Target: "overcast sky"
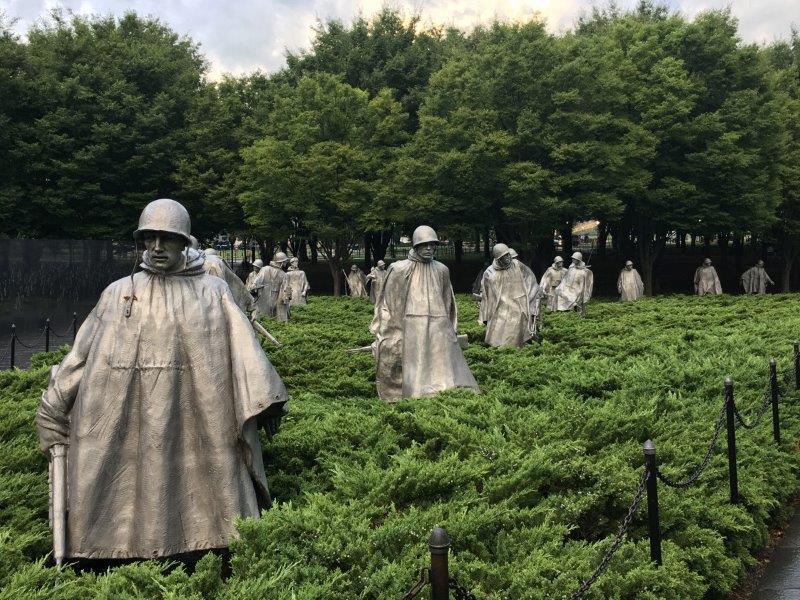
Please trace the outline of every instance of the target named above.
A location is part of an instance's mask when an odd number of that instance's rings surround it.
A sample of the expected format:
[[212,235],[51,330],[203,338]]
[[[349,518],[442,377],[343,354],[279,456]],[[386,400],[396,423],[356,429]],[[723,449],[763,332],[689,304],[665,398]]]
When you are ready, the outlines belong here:
[[[370,16],[387,4],[385,0],[30,0],[0,0],[0,10],[7,18],[18,19],[14,29],[22,36],[30,25],[43,18],[56,7],[82,14],[120,15],[129,9],[143,15],[155,16],[181,34],[187,35],[200,44],[203,52],[210,62],[212,78],[218,78],[221,73],[241,74],[258,69],[273,71],[283,67],[286,48],[295,51],[308,47],[316,19],[337,19],[348,22],[358,15]],[[387,5],[400,9],[409,15],[419,13],[426,24],[454,25],[465,29],[498,18],[510,20],[525,19],[538,12],[545,18],[551,31],[557,32],[571,27],[576,18],[598,3],[587,0],[390,0]],[[730,7],[740,23],[740,33],[745,40],[763,43],[788,37],[792,24],[800,25],[800,1],[793,0],[667,0],[669,6],[691,17],[703,10]],[[618,5],[625,7],[635,5],[635,0],[619,0]]]

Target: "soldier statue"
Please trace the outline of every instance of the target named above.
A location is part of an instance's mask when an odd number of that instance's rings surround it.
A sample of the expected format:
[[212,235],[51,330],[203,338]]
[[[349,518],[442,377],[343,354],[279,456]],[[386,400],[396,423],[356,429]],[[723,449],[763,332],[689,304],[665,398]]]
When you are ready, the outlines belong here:
[[206,272],[222,279],[228,284],[237,305],[245,314],[249,315],[253,308],[253,298],[245,284],[218,254],[217,250],[212,248],[208,248],[204,250],[205,258],[203,267]]
[[204,273],[204,254],[189,248],[190,218],[185,208],[174,200],[160,199],[145,206],[133,238],[145,245],[140,271],[108,286],[78,332],[72,348],[59,365],[53,367],[35,419],[42,450],[51,457],[54,554],[57,564],[66,559],[149,559],[227,547],[236,534],[235,523],[241,517],[259,518],[261,509],[271,505],[257,427],[266,425],[270,438],[276,432],[288,395],[280,378],[261,349],[252,327],[223,280]]
[[288,257],[283,251],[277,251],[270,264],[260,269],[258,274],[252,284],[252,291],[257,292],[256,307],[253,318],[259,318],[263,316],[276,318],[280,321],[288,322],[290,314],[291,290],[287,276],[283,269],[288,264]]
[[586,306],[591,298],[593,287],[593,272],[585,265],[581,252],[575,252],[572,256],[572,263],[556,289],[557,305],[557,311],[564,311],[577,310],[581,315],[585,314]]
[[384,260],[379,260],[376,265],[366,277],[370,288],[369,292],[370,300],[374,305],[377,301],[382,291],[387,272]]
[[540,282],[540,288],[544,297],[546,298],[546,304],[549,311],[553,312],[557,310],[557,303],[556,290],[567,271],[563,266],[563,260],[561,256],[556,256],[551,267],[546,270]]
[[457,335],[457,311],[448,268],[434,259],[439,242],[437,235],[430,226],[418,226],[412,236],[412,247],[407,259],[392,263],[388,268],[383,290],[375,307],[374,316],[370,329],[376,338],[372,347],[377,364],[376,375],[379,396],[390,403],[401,399],[434,395],[450,388],[465,388],[478,392],[478,386],[465,360]]
[[349,296],[355,298],[368,298],[366,287],[367,279],[363,272],[359,269],[357,265],[353,264],[350,269],[350,271],[346,276],[346,281],[349,292]]
[[257,275],[260,270],[265,265],[261,259],[256,259],[252,264],[252,270],[248,275],[245,284],[248,290],[252,290],[252,285]]
[[310,286],[305,272],[299,268],[299,260],[296,256],[290,259],[287,274],[289,285],[291,289],[291,295],[290,306],[303,305],[307,305],[307,296]]
[[637,270],[635,269],[632,261],[628,260],[620,273],[618,278],[617,287],[621,301],[634,301],[644,296],[644,284]]
[[706,258],[701,266],[697,268],[694,278],[694,285],[695,293],[700,296],[707,295],[717,295],[722,294],[722,288],[720,280],[710,258]]
[[758,260],[756,265],[747,270],[741,277],[741,281],[746,294],[765,294],[767,285],[774,285],[774,282],[765,271],[763,260]]

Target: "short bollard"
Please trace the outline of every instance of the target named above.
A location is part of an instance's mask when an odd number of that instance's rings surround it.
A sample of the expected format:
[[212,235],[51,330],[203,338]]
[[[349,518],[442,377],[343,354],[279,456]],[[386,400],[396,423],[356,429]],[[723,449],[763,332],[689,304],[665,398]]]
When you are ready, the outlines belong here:
[[794,360],[795,382],[795,389],[800,391],[800,341],[796,341],[793,343],[794,351]]
[[431,558],[430,578],[431,592],[431,596],[432,600],[449,600],[449,575],[448,556],[451,543],[447,533],[443,528],[437,527],[433,529],[428,542]]
[[778,404],[779,400],[777,370],[776,361],[774,358],[770,360],[770,384],[772,407],[773,431],[773,436],[776,443],[780,443],[780,431],[779,408]]
[[15,329],[16,329],[14,324],[12,324],[11,327],[10,353],[10,369],[14,370],[15,364],[15,354],[16,336]]
[[73,321],[72,325],[73,329],[73,345],[75,341],[77,333],[77,314],[75,311],[73,314]]
[[48,318],[46,319],[45,330],[45,352],[49,352],[50,350],[50,319]]
[[658,566],[662,566],[661,539],[658,498],[657,495],[657,468],[656,451],[654,443],[649,439],[643,444],[645,463],[645,467],[647,474],[647,488],[648,522],[651,561]]
[[725,400],[727,423],[727,434],[728,452],[730,495],[730,500],[732,504],[737,504],[739,500],[738,487],[737,457],[736,450],[734,404],[733,385],[731,377],[726,377],[725,382]]

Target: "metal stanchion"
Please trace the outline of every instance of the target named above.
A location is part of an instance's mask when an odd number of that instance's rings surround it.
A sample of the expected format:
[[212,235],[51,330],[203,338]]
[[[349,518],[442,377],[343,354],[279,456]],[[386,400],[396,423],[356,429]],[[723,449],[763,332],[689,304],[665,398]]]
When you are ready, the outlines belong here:
[[662,564],[661,539],[658,498],[657,493],[657,468],[656,451],[654,443],[648,439],[643,446],[645,462],[645,467],[647,474],[647,489],[648,523],[651,561],[660,567]]

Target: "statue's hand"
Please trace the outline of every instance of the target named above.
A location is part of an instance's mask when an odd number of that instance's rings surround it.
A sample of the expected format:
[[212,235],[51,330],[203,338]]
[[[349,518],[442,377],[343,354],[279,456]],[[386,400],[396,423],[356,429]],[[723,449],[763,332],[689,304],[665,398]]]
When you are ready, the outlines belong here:
[[270,440],[278,431],[283,417],[288,411],[285,402],[280,402],[269,406],[258,418],[260,424],[265,430]]

